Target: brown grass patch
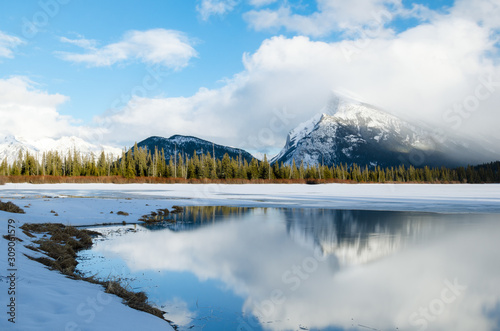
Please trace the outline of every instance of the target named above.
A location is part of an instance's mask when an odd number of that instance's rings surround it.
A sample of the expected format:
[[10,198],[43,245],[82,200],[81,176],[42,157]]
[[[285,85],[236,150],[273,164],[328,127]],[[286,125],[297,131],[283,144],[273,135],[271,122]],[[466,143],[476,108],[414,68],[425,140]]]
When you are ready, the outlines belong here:
[[23,209],[11,202],[4,202],[0,201],[0,210],[12,213],[19,213],[24,214],[25,212]]
[[3,238],[9,241],[14,241],[23,242],[23,240],[19,238],[12,235],[3,235]]
[[[269,184],[307,184],[307,179],[252,179],[254,180],[236,178],[230,179],[196,179],[153,177],[143,177],[127,178],[120,176],[77,176],[73,177],[67,176],[0,176],[0,183],[21,183],[44,184],[69,183],[102,183],[125,184],[141,183],[160,184],[176,184],[180,183],[185,184]],[[320,179],[319,183],[358,183],[351,180],[333,179]]]
[[23,229],[23,233],[29,237],[32,238],[36,237],[28,231],[24,230]]
[[157,211],[153,211],[148,215],[144,215],[137,221],[142,222],[149,223],[162,222],[164,221],[172,223],[176,222],[175,220],[171,218],[166,218],[171,214],[175,214],[184,212],[184,208],[179,206],[174,205],[176,206],[172,206],[172,211],[170,211],[166,208],[160,209],[155,210]]
[[66,226],[59,223],[44,223],[42,224],[24,224],[21,228],[26,233],[30,233],[30,236],[35,237],[29,232],[49,234],[45,238],[35,241],[38,247],[30,245],[25,247],[37,252],[43,251],[48,257],[44,256],[35,258],[25,254],[30,259],[39,262],[53,270],[57,270],[73,279],[84,280],[96,284],[100,284],[105,288],[105,292],[119,296],[125,304],[134,309],[146,312],[161,318],[167,322],[163,317],[164,312],[148,303],[146,294],[143,292],[134,292],[124,288],[118,281],[102,281],[98,280],[93,277],[84,277],[74,272],[78,263],[76,260],[78,250],[87,249],[92,246],[92,237],[100,233],[84,229],[81,230],[71,226]]
[[32,245],[26,245],[25,247],[31,250],[36,252],[40,252],[40,250],[36,247]]
[[143,292],[134,292],[129,290],[122,286],[119,282],[115,281],[107,281],[102,283],[105,288],[105,292],[116,295],[124,300],[122,301],[132,308],[149,313],[163,319],[164,312],[159,309],[152,306],[148,303],[147,299],[147,295]]
[[25,224],[20,228],[27,232],[45,233],[50,236],[38,240],[34,242],[38,245],[38,249],[45,253],[54,260],[43,260],[43,263],[54,269],[58,270],[64,274],[69,275],[73,274],[77,264],[76,257],[76,252],[83,249],[89,249],[92,245],[92,236],[96,233],[86,230],[79,230],[74,227],[65,225],[58,223],[45,223],[41,224]]
[[182,207],[176,205],[172,206],[172,208],[173,210],[169,212],[172,213],[182,213],[184,211],[183,207]]

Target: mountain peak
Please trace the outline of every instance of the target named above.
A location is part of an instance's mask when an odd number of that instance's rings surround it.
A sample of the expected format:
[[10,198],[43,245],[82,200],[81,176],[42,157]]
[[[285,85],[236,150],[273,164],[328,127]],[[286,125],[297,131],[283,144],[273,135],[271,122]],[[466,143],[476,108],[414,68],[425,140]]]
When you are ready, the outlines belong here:
[[325,118],[329,116],[324,113],[319,113],[321,114],[317,114],[307,121],[301,123],[295,128],[291,130],[287,136],[287,140],[286,141],[285,146],[279,154],[275,156],[271,159],[271,163],[273,163],[282,158],[283,158],[284,154],[288,150],[296,148],[298,142],[302,140],[306,136]]
[[233,158],[240,157],[250,162],[253,158],[253,156],[247,152],[243,150],[227,146],[223,146],[218,144],[192,136],[177,135],[173,135],[168,138],[165,138],[156,136],[150,137],[138,143],[138,147],[145,148],[152,151],[156,149],[159,151],[163,150],[167,163],[176,153],[180,153],[191,156],[195,153],[198,155],[205,155],[208,151],[211,155],[215,153],[215,158],[222,159],[226,153]]
[[[484,160],[485,153],[478,151],[473,151],[464,144],[449,139],[443,142],[436,139],[433,134],[373,106],[348,98],[334,97],[330,102],[325,113],[316,115],[308,121],[300,124],[289,133],[285,146],[278,155],[273,158],[272,162],[289,164],[293,162],[313,165],[321,163],[326,165],[341,164],[351,165],[355,163],[361,166],[386,166],[413,165],[419,167],[426,165],[433,166],[453,166],[462,165],[472,162],[471,155],[475,158],[474,162]],[[463,156],[466,149],[468,160]]]
[[117,156],[121,154],[121,149],[109,146],[92,144],[79,137],[73,136],[65,136],[57,139],[46,137],[33,140],[26,139],[23,137],[9,135],[11,136],[6,136],[0,144],[0,160],[6,159],[9,164],[13,163],[17,159],[19,152],[23,152],[27,151],[36,156],[49,151],[56,151],[60,153],[66,153],[71,150],[76,150],[86,155],[90,155],[91,153],[98,154],[103,151],[107,154],[111,154]]
[[327,115],[323,113],[324,114],[317,114],[310,119],[302,123],[301,123],[295,128],[290,131],[289,135],[292,140],[299,140],[301,139],[309,132],[320,122],[322,121],[325,116],[327,116]]

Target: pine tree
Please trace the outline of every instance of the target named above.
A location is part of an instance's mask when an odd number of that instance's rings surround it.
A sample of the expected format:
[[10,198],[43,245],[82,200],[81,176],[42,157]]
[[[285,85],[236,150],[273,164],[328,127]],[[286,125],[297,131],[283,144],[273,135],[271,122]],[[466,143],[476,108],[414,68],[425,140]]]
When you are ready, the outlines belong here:
[[130,179],[133,178],[135,178],[136,174],[136,169],[135,171],[133,156],[131,151],[130,150],[127,154],[126,152],[125,160],[125,164],[124,168],[125,172],[123,176]]
[[267,159],[267,155],[265,154],[262,162],[260,162],[259,167],[259,178],[264,179],[269,179],[271,174],[270,173],[270,167],[269,163]]

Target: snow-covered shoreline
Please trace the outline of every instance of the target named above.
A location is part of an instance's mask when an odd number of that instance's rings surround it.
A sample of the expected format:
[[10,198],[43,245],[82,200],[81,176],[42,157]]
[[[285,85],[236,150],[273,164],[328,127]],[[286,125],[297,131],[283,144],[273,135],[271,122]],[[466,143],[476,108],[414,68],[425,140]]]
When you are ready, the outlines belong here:
[[[0,329],[39,330],[102,330],[109,329],[132,330],[142,329],[171,330],[170,326],[165,322],[151,315],[134,310],[122,304],[120,298],[106,294],[100,286],[66,278],[62,274],[48,270],[42,265],[26,258],[23,254],[36,254],[23,246],[30,240],[19,228],[23,223],[57,222],[69,225],[90,225],[103,223],[136,222],[142,215],[159,208],[170,208],[174,205],[221,205],[275,207],[393,210],[404,210],[424,212],[500,213],[500,184],[483,185],[393,184],[333,184],[311,185],[289,184],[259,184],[233,185],[201,184],[197,185],[185,184],[8,184],[0,186],[0,200],[12,201],[25,210],[27,214],[14,214],[1,212],[0,236],[7,234],[9,218],[15,220],[16,236],[25,241],[16,243],[17,282],[16,287],[16,325],[9,323],[5,312],[0,320]],[[7,269],[7,239],[0,238],[0,288],[3,308],[7,306],[9,284]],[[117,211],[126,211],[128,216],[117,215]]]
[[345,209],[384,210],[444,212],[500,212],[500,184],[323,184],[315,185],[293,184],[6,184],[0,187],[0,199],[43,196],[113,198],[123,199],[162,200],[176,201],[177,204],[194,205],[219,205],[285,207],[307,207]]

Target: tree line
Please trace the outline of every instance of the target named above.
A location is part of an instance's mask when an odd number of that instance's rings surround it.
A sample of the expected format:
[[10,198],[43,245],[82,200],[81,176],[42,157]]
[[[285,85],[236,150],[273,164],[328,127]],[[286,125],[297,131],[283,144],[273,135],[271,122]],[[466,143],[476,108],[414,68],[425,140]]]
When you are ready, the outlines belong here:
[[222,159],[215,159],[210,153],[189,155],[182,153],[172,155],[167,163],[164,150],[149,150],[138,147],[136,143],[133,148],[117,157],[102,152],[97,156],[93,154],[83,154],[74,149],[62,154],[58,152],[45,152],[40,155],[35,156],[26,151],[21,151],[14,162],[9,164],[5,158],[0,164],[0,176],[65,176],[69,177],[86,176],[120,176],[125,178],[152,177],[196,179],[293,180],[310,180],[321,181],[335,180],[359,182],[410,182],[419,183],[424,182],[455,183],[500,183],[500,161],[476,166],[459,167],[451,169],[446,167],[434,168],[427,167],[420,168],[400,166],[387,168],[340,164],[329,166],[322,165],[296,164],[294,160],[291,164],[270,164],[266,157],[261,161],[253,159],[249,162],[238,157],[232,158],[225,154]]

